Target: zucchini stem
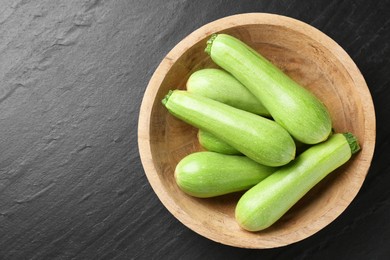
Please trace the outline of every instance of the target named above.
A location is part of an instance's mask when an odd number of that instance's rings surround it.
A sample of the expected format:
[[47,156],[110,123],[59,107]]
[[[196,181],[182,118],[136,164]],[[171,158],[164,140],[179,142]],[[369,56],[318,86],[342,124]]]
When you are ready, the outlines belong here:
[[163,101],[161,101],[164,106],[166,106],[166,104],[168,101],[168,100],[172,94],[173,92],[174,91],[170,90],[169,91],[166,95],[162,100]]
[[347,141],[349,145],[351,150],[351,154],[355,154],[356,153],[361,149],[359,145],[357,137],[355,137],[352,133],[348,132],[347,133],[343,133],[343,134]]
[[206,45],[205,52],[209,55],[211,55],[211,49],[213,42],[217,36],[217,34],[213,34],[207,42],[207,47]]

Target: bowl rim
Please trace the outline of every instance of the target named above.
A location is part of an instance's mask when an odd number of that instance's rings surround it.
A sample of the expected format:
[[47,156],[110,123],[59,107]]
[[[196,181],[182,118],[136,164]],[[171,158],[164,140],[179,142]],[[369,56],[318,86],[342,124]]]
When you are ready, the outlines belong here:
[[[376,123],[375,112],[372,98],[368,87],[360,71],[352,59],[342,47],[327,35],[314,27],[308,24],[293,18],[277,14],[265,13],[242,13],[228,16],[218,19],[206,24],[189,34],[168,52],[156,69],[148,84],[141,104],[138,123],[138,146],[141,160],[145,174],[152,188],[161,202],[173,216],[190,229],[204,237],[219,243],[231,246],[245,248],[270,248],[279,247],[298,242],[311,236],[333,222],[338,216],[342,214],[358,193],[369,170],[374,152],[376,135]],[[365,138],[364,147],[361,152],[364,159],[360,162],[365,170],[360,179],[350,199],[345,202],[345,207],[339,207],[330,215],[325,215],[327,221],[320,223],[308,231],[297,234],[294,240],[287,241],[281,240],[271,243],[259,240],[244,244],[239,238],[235,239],[233,238],[224,239],[208,230],[199,230],[199,225],[193,222],[191,218],[180,209],[170,197],[160,181],[154,162],[149,136],[152,110],[159,88],[166,75],[174,64],[194,43],[198,43],[211,35],[220,31],[240,26],[251,25],[263,24],[281,26],[305,35],[311,38],[322,45],[339,60],[349,74],[353,74],[352,80],[363,105],[362,108],[365,122],[364,127]]]

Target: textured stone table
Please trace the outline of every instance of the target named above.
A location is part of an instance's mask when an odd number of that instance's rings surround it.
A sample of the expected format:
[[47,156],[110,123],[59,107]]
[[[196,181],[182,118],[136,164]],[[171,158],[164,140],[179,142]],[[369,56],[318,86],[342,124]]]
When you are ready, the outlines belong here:
[[[390,259],[390,153],[388,148],[390,140],[389,124],[390,120],[390,1],[276,1],[164,1],[34,0],[0,0],[0,9],[0,259]],[[163,207],[147,181],[139,157],[137,143],[137,125],[139,109],[145,88],[153,72],[167,52],[192,31],[209,22],[228,15],[247,12],[266,12],[286,15],[308,23],[330,36],[348,52],[362,72],[373,96],[377,120],[377,145],[371,169],[363,186],[355,200],[337,220],[313,236],[295,244],[280,248],[265,250],[245,250],[222,245],[201,237],[181,224]]]

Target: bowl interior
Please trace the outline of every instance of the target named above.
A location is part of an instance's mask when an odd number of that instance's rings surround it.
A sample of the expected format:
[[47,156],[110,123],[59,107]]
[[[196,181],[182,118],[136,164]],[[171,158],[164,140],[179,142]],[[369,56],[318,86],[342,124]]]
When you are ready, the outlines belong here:
[[[367,157],[371,160],[372,151],[358,153],[348,163],[332,173],[317,185],[276,223],[266,230],[254,233],[242,230],[235,221],[234,214],[235,206],[241,194],[237,193],[208,199],[200,199],[189,196],[182,192],[175,183],[174,174],[175,165],[185,156],[201,149],[196,136],[198,130],[171,116],[160,102],[170,89],[185,89],[186,80],[194,71],[208,67],[217,67],[204,51],[207,39],[214,32],[223,32],[237,37],[255,49],[303,86],[313,92],[326,106],[330,112],[335,132],[351,132],[357,136],[364,152],[366,143],[372,133],[367,130],[366,121],[367,113],[362,102],[365,92],[360,91],[353,74],[360,72],[353,66],[353,72],[335,53],[333,47],[325,44],[305,33],[305,29],[295,30],[291,24],[248,23],[250,24],[229,24],[212,32],[207,31],[195,41],[191,37],[179,46],[179,50],[171,52],[164,60],[157,71],[157,79],[151,80],[150,85],[155,85],[148,113],[140,115],[149,117],[146,140],[149,144],[153,167],[145,169],[148,178],[157,194],[166,207],[183,223],[196,232],[218,242],[239,247],[264,248],[286,245],[303,239],[313,234],[334,220],[349,204],[360,188],[368,170]],[[336,43],[330,41],[335,47],[340,48]]]

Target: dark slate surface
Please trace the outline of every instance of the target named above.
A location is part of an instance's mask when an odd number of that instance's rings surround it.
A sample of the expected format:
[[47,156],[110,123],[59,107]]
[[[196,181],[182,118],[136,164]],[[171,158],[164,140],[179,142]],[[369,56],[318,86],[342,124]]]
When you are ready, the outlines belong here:
[[[51,0],[0,0],[0,241],[0,259],[389,259],[390,255],[390,159],[389,145],[390,89],[390,1],[336,1],[193,1],[73,0],[69,1]],[[247,250],[221,245],[201,237],[178,222],[162,205],[148,183],[139,158],[137,143],[137,121],[142,97],[151,75],[167,52],[193,30],[211,21],[228,15],[246,12],[267,12],[285,15],[307,22],[333,38],[351,55],[365,77],[373,97],[377,119],[377,144],[373,163],[363,187],[349,208],[333,223],[310,238],[290,246],[266,250]]]

